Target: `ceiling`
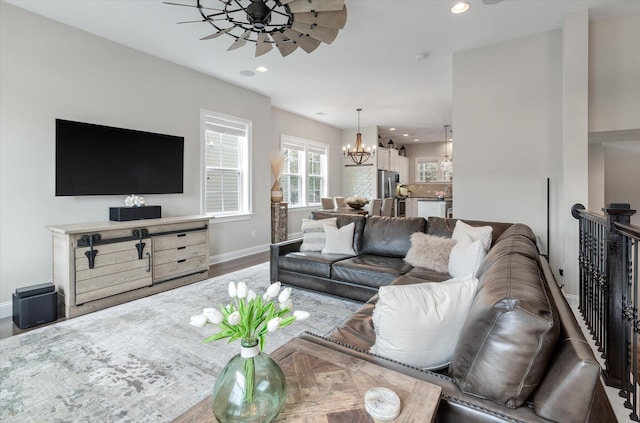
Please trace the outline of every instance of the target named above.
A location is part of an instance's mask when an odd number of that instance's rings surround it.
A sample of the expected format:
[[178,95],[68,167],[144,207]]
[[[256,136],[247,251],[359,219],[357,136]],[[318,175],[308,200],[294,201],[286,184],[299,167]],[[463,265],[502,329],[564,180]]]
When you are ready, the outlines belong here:
[[[200,16],[197,8],[168,5],[156,0],[5,0],[12,4],[138,50],[268,96],[274,106],[342,129],[355,128],[357,124],[357,108],[361,108],[361,127],[379,126],[383,140],[403,141],[402,133],[410,134],[407,139],[418,139],[422,142],[443,141],[444,125],[452,122],[452,53],[508,39],[561,28],[565,16],[590,8],[590,19],[601,19],[640,9],[640,0],[469,0],[471,7],[466,13],[455,15],[449,11],[455,0],[345,0],[348,13],[346,24],[332,44],[321,44],[312,54],[298,49],[285,58],[276,49],[256,59],[253,43],[232,51],[226,51],[234,40],[226,35],[203,41],[199,39],[212,33],[212,27],[206,23],[176,24],[180,21],[199,20]],[[195,5],[197,0],[170,0],[179,3]],[[267,73],[254,72],[259,65],[268,67]],[[203,0],[212,5],[223,0]],[[249,70],[254,76],[244,76]]]

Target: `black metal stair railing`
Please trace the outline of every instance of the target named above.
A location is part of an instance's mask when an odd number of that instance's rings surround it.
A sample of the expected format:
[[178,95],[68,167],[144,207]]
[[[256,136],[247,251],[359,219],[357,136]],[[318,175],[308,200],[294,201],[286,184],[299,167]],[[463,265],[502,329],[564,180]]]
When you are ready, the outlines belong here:
[[582,205],[576,203],[571,210],[573,216],[579,220],[579,309],[605,362],[603,376],[606,384],[620,389],[620,396],[625,398],[625,406],[631,410],[630,417],[632,421],[639,421],[638,387],[639,379],[639,366],[638,341],[640,326],[638,311],[638,245],[640,238],[640,227],[630,224],[630,219],[636,210],[631,210],[629,204],[609,204],[602,215],[586,211]]

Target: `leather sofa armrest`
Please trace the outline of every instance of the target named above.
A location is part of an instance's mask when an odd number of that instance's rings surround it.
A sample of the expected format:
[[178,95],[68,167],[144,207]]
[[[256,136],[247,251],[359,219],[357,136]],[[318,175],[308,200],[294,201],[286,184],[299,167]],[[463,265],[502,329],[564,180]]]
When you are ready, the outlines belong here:
[[285,255],[292,252],[297,252],[302,244],[303,240],[302,238],[298,238],[277,243],[271,244],[270,249],[270,281],[274,282],[279,280],[278,269],[278,260],[280,256]]

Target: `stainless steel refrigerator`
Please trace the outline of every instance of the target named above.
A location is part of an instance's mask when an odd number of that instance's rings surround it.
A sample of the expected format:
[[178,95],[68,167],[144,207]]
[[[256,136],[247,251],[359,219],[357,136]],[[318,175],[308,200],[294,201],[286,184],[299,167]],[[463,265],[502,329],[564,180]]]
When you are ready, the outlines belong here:
[[382,170],[378,170],[378,179],[377,198],[392,198],[396,196],[396,188],[399,183],[399,173],[397,172]]

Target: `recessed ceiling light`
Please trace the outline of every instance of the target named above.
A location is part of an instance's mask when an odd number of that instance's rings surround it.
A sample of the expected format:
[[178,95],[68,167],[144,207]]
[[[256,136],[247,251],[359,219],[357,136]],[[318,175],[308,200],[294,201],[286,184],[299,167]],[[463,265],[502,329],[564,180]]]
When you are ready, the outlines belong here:
[[421,141],[417,138],[413,139],[414,142],[418,142]]
[[394,131],[397,129],[394,127],[389,128],[390,131]]
[[406,133],[403,134],[404,137],[407,137],[411,134]]
[[244,76],[250,77],[255,75],[255,72],[254,72],[250,70],[243,70],[239,72],[241,73],[240,74]]
[[258,66],[257,68],[256,66],[256,71],[263,73],[269,71],[267,70],[269,69],[264,66]]
[[470,8],[470,4],[466,2],[458,2],[451,8],[451,12],[455,14],[457,14],[465,12]]

